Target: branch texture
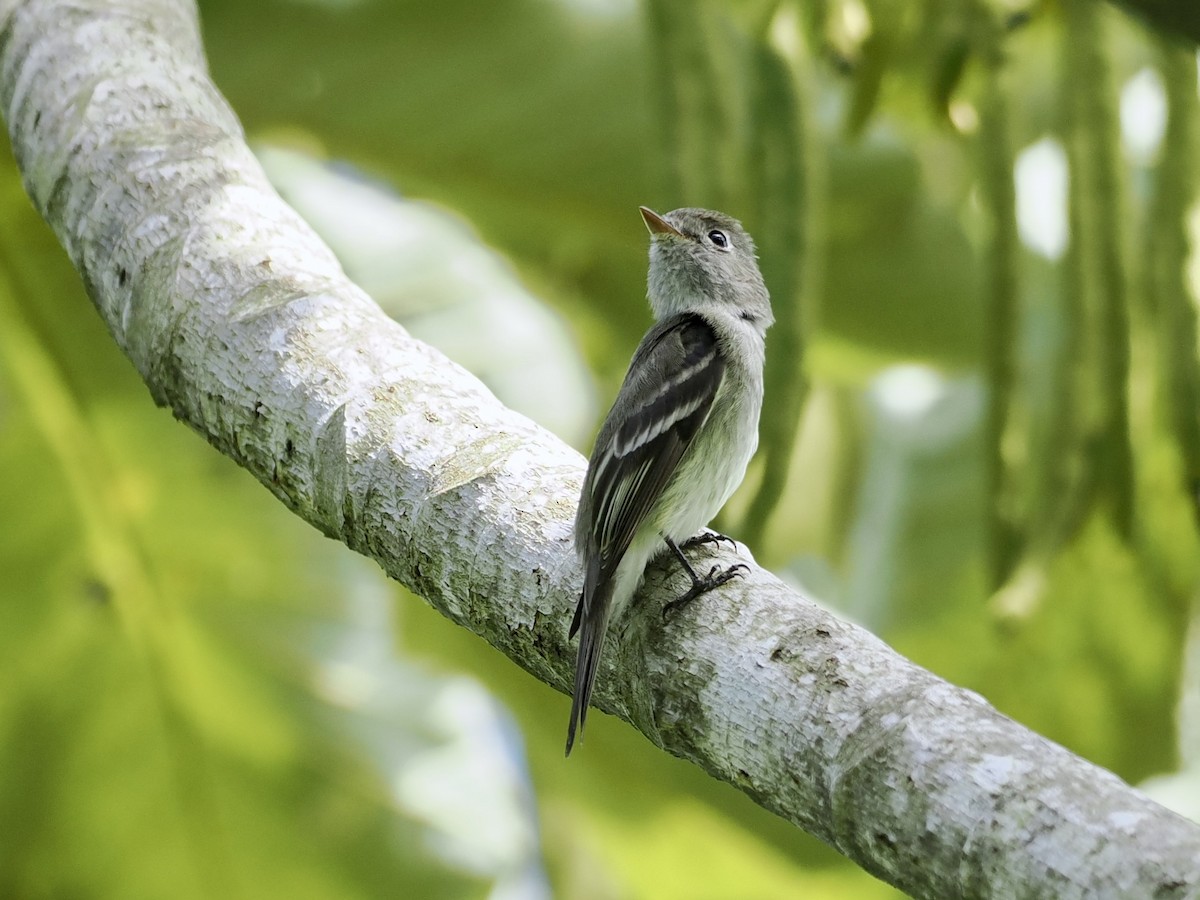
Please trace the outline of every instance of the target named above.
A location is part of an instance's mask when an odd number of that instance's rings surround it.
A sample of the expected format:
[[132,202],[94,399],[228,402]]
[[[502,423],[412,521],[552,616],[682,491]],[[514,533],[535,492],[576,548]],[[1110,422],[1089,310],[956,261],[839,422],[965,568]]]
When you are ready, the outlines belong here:
[[[243,140],[239,123],[206,74],[194,7],[182,0],[0,0],[0,101],[28,192],[67,250],[114,338],[139,370],[155,399],[250,471],[290,508],[328,535],[363,553],[454,621],[481,635],[538,678],[565,690],[575,658],[565,636],[580,579],[570,531],[584,460],[554,437],[498,403],[477,380],[389,320],[343,273],[331,253],[275,194]],[[641,605],[619,624],[598,682],[598,705],[843,852],[869,871],[918,897],[1185,897],[1200,891],[1200,828],[1156,805],[1116,778],[1000,715],[977,695],[951,686],[902,658],[865,631],[832,617],[759,568],[663,625],[659,611],[685,579],[653,569]]]

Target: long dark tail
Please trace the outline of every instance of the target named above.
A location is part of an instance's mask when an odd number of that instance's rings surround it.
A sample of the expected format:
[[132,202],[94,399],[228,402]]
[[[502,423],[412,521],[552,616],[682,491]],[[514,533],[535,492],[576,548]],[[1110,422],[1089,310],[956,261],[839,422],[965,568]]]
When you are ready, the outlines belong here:
[[580,637],[575,676],[573,698],[566,744],[566,756],[570,754],[577,734],[582,735],[605,638],[611,602],[612,582],[599,586],[589,597],[587,586],[579,601],[569,635],[573,638],[578,630]]

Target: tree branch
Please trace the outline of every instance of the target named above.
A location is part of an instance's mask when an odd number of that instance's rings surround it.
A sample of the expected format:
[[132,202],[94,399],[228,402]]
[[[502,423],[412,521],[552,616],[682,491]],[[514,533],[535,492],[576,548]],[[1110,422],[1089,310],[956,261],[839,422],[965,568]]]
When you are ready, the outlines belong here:
[[[332,254],[275,194],[243,140],[238,121],[206,76],[194,9],[182,0],[0,0],[0,101],[29,194],[63,243],[117,342],[142,374],[154,398],[252,473],[288,506],[328,535],[371,557],[450,618],[483,636],[537,677],[563,690],[574,665],[566,631],[581,574],[571,546],[572,517],[584,463],[577,453],[498,402],[468,373],[407,335],[345,278]],[[900,657],[871,635],[832,617],[759,568],[663,625],[658,609],[683,586],[680,575],[655,567],[601,673],[597,702],[670,752],[691,760],[837,848],[871,872],[917,896],[1081,897],[1086,896],[1185,896],[1200,887],[1200,828],[1168,812],[1118,779],[998,714],[978,696],[947,684]]]

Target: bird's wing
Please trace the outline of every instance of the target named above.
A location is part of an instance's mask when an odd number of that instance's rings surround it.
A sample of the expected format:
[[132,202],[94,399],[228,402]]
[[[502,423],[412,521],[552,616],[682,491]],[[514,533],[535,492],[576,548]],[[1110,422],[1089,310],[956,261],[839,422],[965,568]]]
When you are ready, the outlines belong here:
[[684,454],[708,416],[726,368],[712,327],[696,314],[680,314],[664,320],[650,330],[638,348],[614,406],[601,430],[588,468],[576,522],[576,543],[585,560],[585,581],[568,636],[581,632],[566,750],[568,754],[585,721],[612,604],[613,575],[633,539],[664,492]]
[[576,524],[577,542],[589,559],[589,574],[601,583],[610,578],[632,540],[674,474],[683,455],[707,417],[725,372],[725,362],[710,324],[695,314],[683,313],[664,320],[650,330],[639,346],[614,406],[602,428],[588,468],[580,514]]

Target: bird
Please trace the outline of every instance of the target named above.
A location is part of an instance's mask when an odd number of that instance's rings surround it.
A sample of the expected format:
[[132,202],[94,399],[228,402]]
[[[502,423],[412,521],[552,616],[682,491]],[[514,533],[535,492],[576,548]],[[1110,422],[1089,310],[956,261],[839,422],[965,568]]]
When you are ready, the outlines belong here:
[[741,574],[747,566],[714,567],[704,576],[697,575],[680,548],[729,538],[712,533],[696,534],[715,516],[741,482],[758,443],[758,425],[762,403],[766,332],[774,321],[769,294],[758,267],[755,244],[738,220],[718,211],[684,207],[662,215],[645,206],[638,207],[650,235],[647,295],[655,321],[636,349],[617,398],[600,429],[584,479],[573,531],[585,578],[567,639],[579,637],[566,755],[582,734],[609,623],[622,612],[640,586],[647,564],[662,552],[671,551],[692,580],[691,589],[665,607],[663,615]]

